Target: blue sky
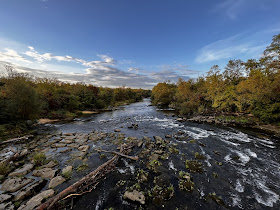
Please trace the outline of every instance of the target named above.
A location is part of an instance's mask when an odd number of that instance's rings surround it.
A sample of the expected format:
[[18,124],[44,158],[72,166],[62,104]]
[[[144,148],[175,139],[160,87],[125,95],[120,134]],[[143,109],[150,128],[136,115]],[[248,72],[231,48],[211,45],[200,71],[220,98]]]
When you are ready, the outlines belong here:
[[25,72],[42,77],[55,77],[64,81],[77,82],[81,81],[100,86],[114,87],[124,85],[131,87],[151,88],[159,82],[169,80],[175,83],[179,77],[186,79],[205,74],[213,65],[218,64],[223,68],[230,59],[238,59],[259,58],[266,46],[270,44],[273,35],[280,33],[280,0],[199,0],[195,1],[177,0],[0,0],[0,71],[4,72],[4,64],[12,64],[19,72]]

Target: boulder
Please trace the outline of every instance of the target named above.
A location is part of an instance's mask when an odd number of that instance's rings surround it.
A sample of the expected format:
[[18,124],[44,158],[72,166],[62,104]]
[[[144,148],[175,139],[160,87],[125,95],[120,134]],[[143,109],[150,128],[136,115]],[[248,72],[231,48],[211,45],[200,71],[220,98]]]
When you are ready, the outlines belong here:
[[165,138],[172,138],[172,135],[167,134],[166,133]]
[[115,132],[120,132],[120,129],[114,129]]
[[30,172],[34,166],[33,164],[26,164],[21,168],[17,169],[13,172],[12,172],[7,176],[23,176]]
[[32,180],[34,179],[24,178],[9,178],[11,179],[7,179],[2,185],[2,188],[0,188],[4,191],[13,192],[15,192],[19,190],[28,184],[34,181]]
[[44,200],[54,195],[55,191],[52,189],[48,189],[50,190],[46,190],[37,195],[33,197],[24,205],[19,207],[18,210],[26,210],[35,209],[35,207],[39,206],[42,202]]
[[38,176],[42,178],[52,178],[54,177],[57,170],[53,170],[52,168],[44,168],[42,169],[34,170],[32,175],[34,176]]
[[49,184],[48,188],[54,188],[59,185],[66,181],[62,176],[57,176],[52,179],[51,180]]
[[138,202],[142,204],[145,204],[145,197],[142,193],[135,190],[133,190],[133,192],[126,191],[123,197],[125,199],[129,199],[129,200]]

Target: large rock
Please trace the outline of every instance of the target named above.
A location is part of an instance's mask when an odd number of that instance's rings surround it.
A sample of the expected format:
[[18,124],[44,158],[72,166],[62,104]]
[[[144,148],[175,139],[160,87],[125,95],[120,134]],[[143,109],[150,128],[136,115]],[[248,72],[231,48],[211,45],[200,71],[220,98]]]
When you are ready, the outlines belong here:
[[0,188],[4,191],[13,192],[15,192],[19,190],[25,186],[33,181],[33,179],[25,178],[9,178],[11,179],[8,179],[2,184],[2,188]]
[[55,191],[53,189],[49,189],[49,190],[44,191],[37,195],[33,197],[24,205],[19,207],[18,210],[28,210],[35,209],[35,207],[39,206],[42,202],[44,200],[54,195]]
[[49,184],[48,188],[54,188],[59,185],[66,181],[62,176],[56,176],[58,177],[54,177],[53,180],[52,178]]
[[62,174],[67,174],[72,173],[73,166],[72,168],[72,166],[68,166],[62,169]]
[[126,191],[123,197],[124,199],[128,199],[132,201],[136,201],[142,204],[145,204],[145,197],[142,193],[135,190],[133,190],[133,192]]
[[33,164],[25,164],[22,168],[18,169],[13,172],[12,172],[7,176],[23,176],[30,172],[34,166]]
[[89,148],[89,145],[85,145],[81,146],[77,149],[83,152],[87,152]]
[[45,180],[40,180],[39,182],[35,183],[30,186],[29,186],[25,189],[19,192],[16,196],[14,200],[16,201],[21,200],[22,200],[27,197],[36,193],[37,192],[39,192],[45,185],[47,181]]
[[38,176],[44,178],[52,178],[54,177],[57,170],[54,170],[50,168],[42,168],[44,169],[34,170],[32,175],[34,176]]

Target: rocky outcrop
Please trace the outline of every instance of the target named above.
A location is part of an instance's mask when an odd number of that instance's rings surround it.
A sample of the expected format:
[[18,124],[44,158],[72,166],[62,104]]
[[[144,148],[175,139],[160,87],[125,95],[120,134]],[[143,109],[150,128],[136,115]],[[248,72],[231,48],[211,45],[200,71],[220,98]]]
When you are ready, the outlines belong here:
[[0,188],[4,191],[13,192],[15,192],[19,190],[28,184],[34,181],[32,180],[34,179],[24,178],[9,178],[11,179],[7,179],[2,185],[2,188]]
[[18,169],[13,172],[12,172],[7,176],[23,176],[30,172],[33,168],[35,166],[32,164],[25,164],[22,168]]
[[28,210],[33,209],[41,204],[43,200],[44,200],[54,195],[55,191],[53,189],[49,189],[49,190],[44,191],[37,195],[33,197],[24,205],[19,207],[18,210]]
[[32,175],[34,176],[38,176],[42,178],[53,178],[55,176],[56,170],[54,170],[51,168],[44,168],[42,169],[34,170]]
[[62,176],[56,176],[58,177],[54,177],[53,180],[52,178],[49,184],[48,188],[54,188],[59,185],[66,181]]

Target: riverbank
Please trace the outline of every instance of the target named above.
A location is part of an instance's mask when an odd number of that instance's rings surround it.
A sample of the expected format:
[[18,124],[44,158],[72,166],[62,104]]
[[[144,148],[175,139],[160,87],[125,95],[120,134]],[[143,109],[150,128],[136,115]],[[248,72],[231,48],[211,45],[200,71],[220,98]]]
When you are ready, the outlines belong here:
[[234,127],[242,127],[259,129],[274,135],[279,138],[280,138],[280,126],[278,125],[269,124],[265,124],[259,121],[252,116],[251,115],[247,116],[242,116],[222,115],[215,116],[213,115],[199,115],[188,118],[186,117],[179,118],[180,121],[188,121],[198,123],[203,123],[220,125]]

